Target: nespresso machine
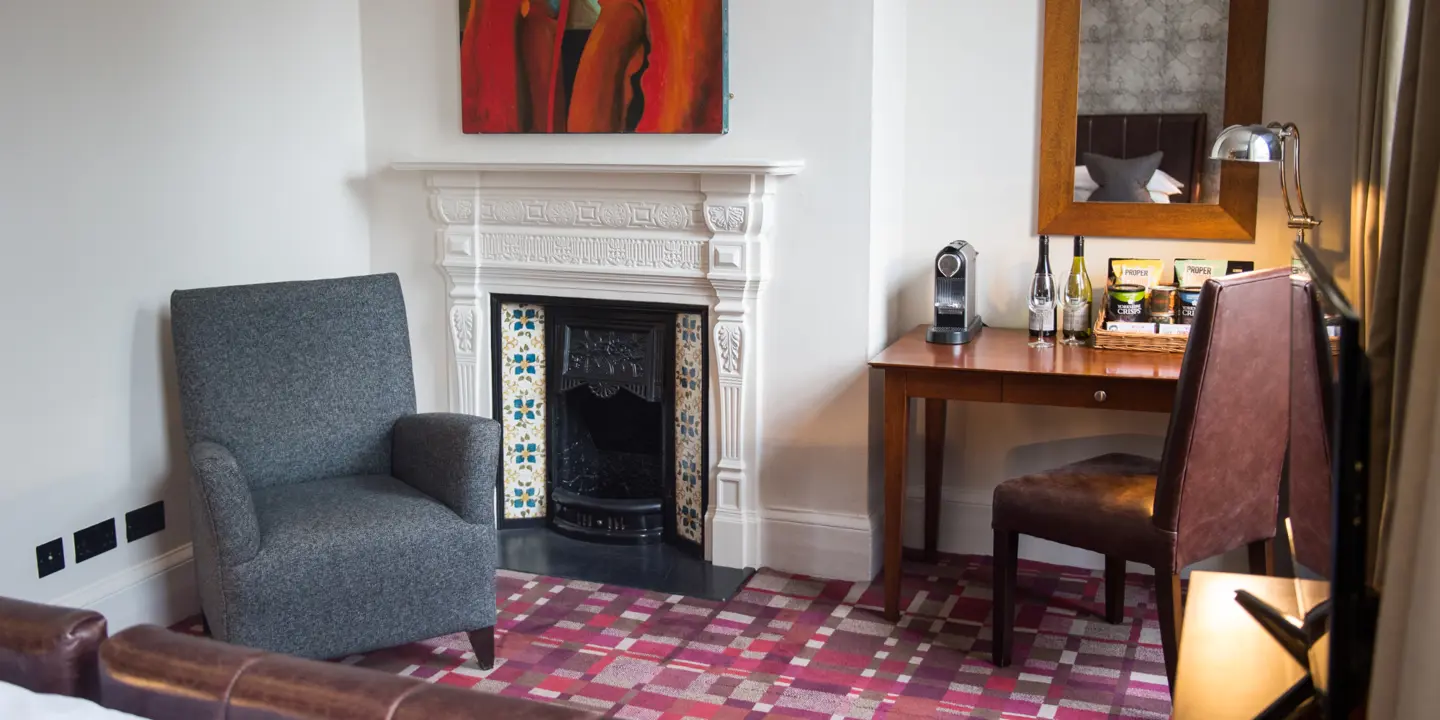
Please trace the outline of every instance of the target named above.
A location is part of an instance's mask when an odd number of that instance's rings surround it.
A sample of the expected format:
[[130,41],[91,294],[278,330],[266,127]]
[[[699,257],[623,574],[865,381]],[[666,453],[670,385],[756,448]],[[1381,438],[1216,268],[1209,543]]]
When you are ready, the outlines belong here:
[[978,335],[982,327],[982,321],[976,307],[977,273],[976,261],[977,253],[973,246],[964,241],[957,240],[946,245],[936,256],[934,280],[934,324],[928,329],[927,342],[952,345],[968,343]]

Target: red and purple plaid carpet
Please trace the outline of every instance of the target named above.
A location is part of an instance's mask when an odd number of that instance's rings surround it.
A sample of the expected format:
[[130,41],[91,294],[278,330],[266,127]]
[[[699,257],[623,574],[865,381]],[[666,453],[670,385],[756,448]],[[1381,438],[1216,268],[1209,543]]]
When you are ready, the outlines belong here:
[[498,588],[497,666],[489,672],[478,670],[464,635],[445,637],[343,659],[348,663],[497,694],[573,704],[624,718],[885,718],[908,717],[1047,718],[1168,717],[1170,706],[1150,577],[1132,574],[1126,590],[1127,622],[1112,626],[1100,619],[1102,579],[1098,571],[1021,562],[1014,665],[1000,670],[990,664],[991,576],[988,557],[946,556],[937,564],[908,564],[904,585],[905,616],[897,627],[880,619],[880,585],[811,579],[763,570],[727,603],[502,571]]

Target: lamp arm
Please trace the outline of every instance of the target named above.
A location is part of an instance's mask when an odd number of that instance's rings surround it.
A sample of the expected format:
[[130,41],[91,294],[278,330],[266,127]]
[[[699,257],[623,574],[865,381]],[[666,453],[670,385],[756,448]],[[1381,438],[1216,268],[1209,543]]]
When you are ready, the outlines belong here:
[[1294,141],[1294,177],[1297,202],[1299,206],[1300,214],[1299,219],[1291,215],[1291,220],[1297,220],[1312,226],[1319,223],[1310,213],[1304,199],[1301,177],[1301,137],[1297,127],[1292,123],[1287,123],[1285,129]]
[[1279,131],[1280,143],[1280,156],[1278,165],[1279,179],[1282,197],[1287,216],[1287,220],[1293,222],[1296,217],[1291,204],[1286,168],[1288,164],[1288,141],[1293,124],[1283,125],[1279,123],[1273,122],[1268,124],[1267,128]]

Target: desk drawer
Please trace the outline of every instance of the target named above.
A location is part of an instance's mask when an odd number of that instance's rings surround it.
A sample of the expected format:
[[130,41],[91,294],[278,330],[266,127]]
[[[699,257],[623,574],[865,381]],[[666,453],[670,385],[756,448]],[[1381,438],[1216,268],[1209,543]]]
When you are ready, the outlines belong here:
[[1145,380],[1093,377],[1031,374],[1010,374],[1003,378],[1003,402],[1009,403],[1158,412],[1169,412],[1173,403],[1176,384],[1170,380]]

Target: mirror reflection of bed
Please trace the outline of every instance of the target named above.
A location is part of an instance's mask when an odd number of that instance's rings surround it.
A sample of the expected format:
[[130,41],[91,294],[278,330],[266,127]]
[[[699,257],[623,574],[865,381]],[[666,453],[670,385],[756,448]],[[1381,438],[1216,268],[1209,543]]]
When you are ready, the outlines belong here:
[[1208,160],[1208,146],[1223,126],[1230,0],[1081,0],[1077,84],[1076,202],[1217,203],[1219,196],[1219,165]]
[[1077,126],[1075,181],[1075,202],[1130,202],[1185,203],[1201,202],[1207,143],[1205,114],[1178,113],[1174,114],[1079,115]]

